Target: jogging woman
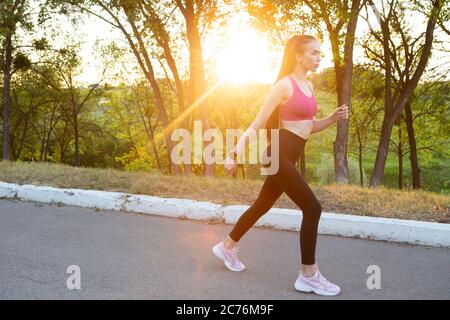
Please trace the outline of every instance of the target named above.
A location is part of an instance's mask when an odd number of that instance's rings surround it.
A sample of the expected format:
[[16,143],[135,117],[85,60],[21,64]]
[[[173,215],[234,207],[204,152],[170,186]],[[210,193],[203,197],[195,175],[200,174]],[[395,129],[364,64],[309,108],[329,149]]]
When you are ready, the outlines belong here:
[[238,249],[237,244],[242,237],[273,205],[284,191],[303,213],[300,234],[301,264],[298,277],[295,282],[294,286],[296,290],[330,296],[340,294],[340,287],[330,282],[320,273],[315,258],[316,245],[318,226],[322,210],[321,205],[308,185],[296,169],[295,164],[304,151],[305,146],[310,134],[324,130],[339,120],[348,118],[348,109],[346,105],[342,105],[326,118],[318,120],[314,118],[318,108],[314,97],[312,84],[306,79],[309,71],[315,72],[319,66],[321,59],[320,43],[315,37],[306,35],[295,35],[288,40],[285,46],[282,63],[277,80],[271,89],[263,106],[252,123],[240,138],[235,147],[227,156],[224,162],[224,168],[227,173],[235,173],[237,165],[236,160],[245,151],[246,147],[252,140],[251,131],[263,128],[271,129],[279,129],[279,141],[271,141],[267,150],[269,154],[273,143],[279,143],[278,169],[275,174],[267,175],[261,190],[254,203],[241,216],[227,237],[213,247],[213,253],[222,260],[227,268],[232,271],[243,271],[246,267],[239,259],[237,255]]

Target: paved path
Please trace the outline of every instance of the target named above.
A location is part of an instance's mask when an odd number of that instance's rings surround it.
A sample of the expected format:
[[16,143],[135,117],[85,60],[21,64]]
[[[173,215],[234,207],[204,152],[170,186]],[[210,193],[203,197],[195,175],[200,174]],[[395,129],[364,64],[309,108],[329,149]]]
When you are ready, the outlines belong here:
[[[284,299],[325,299],[316,295],[296,292],[293,288],[293,283],[297,275],[299,259],[299,236],[297,232],[257,228],[252,228],[240,242],[240,258],[248,267],[243,273],[230,273],[211,252],[211,246],[227,234],[232,225],[218,224],[121,212],[105,211],[67,206],[61,206],[0,199],[0,299]],[[331,236],[318,236],[317,260],[324,275],[341,286],[342,294],[331,299],[450,299],[450,249],[436,248]],[[67,268],[71,265],[78,265],[81,270],[81,290],[70,290],[66,288]],[[367,269],[369,265],[378,265],[381,271],[381,289],[369,290],[366,284],[368,276]]]

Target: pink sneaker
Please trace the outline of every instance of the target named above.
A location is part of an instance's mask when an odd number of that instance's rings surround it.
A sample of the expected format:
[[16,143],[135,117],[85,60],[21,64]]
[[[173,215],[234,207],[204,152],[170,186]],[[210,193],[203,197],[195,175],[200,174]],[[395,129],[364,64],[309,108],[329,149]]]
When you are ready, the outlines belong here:
[[239,248],[236,248],[236,247],[231,250],[226,249],[223,244],[223,242],[218,243],[220,244],[215,245],[212,249],[213,253],[220,259],[223,260],[225,265],[229,270],[239,272],[239,271],[243,271],[245,269],[245,265],[238,259],[237,254]]
[[300,271],[300,273],[295,283],[295,289],[302,292],[313,292],[319,295],[328,296],[334,296],[340,293],[340,287],[330,282],[321,274],[318,269],[315,274],[310,277],[305,277]]

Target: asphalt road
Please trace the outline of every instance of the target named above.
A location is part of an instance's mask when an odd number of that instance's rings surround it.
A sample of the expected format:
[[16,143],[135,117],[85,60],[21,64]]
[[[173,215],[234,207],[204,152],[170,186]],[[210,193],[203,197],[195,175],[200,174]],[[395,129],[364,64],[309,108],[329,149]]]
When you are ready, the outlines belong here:
[[[299,233],[254,227],[241,239],[239,255],[248,268],[242,273],[231,273],[211,252],[211,247],[229,232],[232,226],[223,223],[219,224],[121,212],[7,200],[0,200],[0,299],[240,299],[419,299],[450,299],[450,249],[437,248],[332,236],[319,236],[317,246],[317,260],[322,273],[330,280],[341,286],[342,291],[339,296],[328,298],[295,291],[293,285],[298,273],[300,257]],[[71,264],[80,267],[80,289],[67,289],[67,278],[74,276],[66,271]],[[380,271],[380,289],[368,289],[367,280],[372,274],[367,272],[368,266],[378,266]]]

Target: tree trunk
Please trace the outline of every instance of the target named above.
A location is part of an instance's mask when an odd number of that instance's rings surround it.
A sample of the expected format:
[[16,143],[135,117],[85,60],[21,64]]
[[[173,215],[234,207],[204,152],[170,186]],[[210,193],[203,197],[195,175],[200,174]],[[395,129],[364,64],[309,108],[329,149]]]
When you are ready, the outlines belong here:
[[[348,128],[343,130],[343,128],[338,122],[337,127],[336,138],[333,144],[334,163],[335,171],[335,175],[336,183],[341,183],[345,184],[348,183],[348,176],[347,145],[347,138],[343,137],[344,130],[347,130],[348,135]],[[346,103],[344,97],[344,92],[342,88],[344,84],[343,81],[343,69],[342,62],[339,51],[339,41],[337,35],[333,32],[330,37],[332,47],[334,64],[335,69],[336,87],[338,105],[343,105],[341,104]],[[345,142],[341,140],[345,138]]]
[[[157,164],[158,170],[162,171],[162,168],[159,157],[158,150],[154,137],[154,131],[152,127],[151,119],[151,115],[148,111],[144,109],[144,112],[142,112],[140,104],[139,103],[138,107],[145,130],[149,139],[151,143],[156,162]],[[147,120],[148,122],[148,127],[147,124]]]
[[410,102],[405,105],[405,119],[407,130],[409,146],[410,154],[410,160],[412,172],[412,185],[413,189],[420,189],[420,169],[418,161],[417,152],[416,141],[414,132],[412,112]]
[[79,139],[78,120],[78,116],[75,111],[74,113],[73,111],[73,123],[74,135],[75,153],[75,166],[79,167],[80,166],[80,162],[79,143]]
[[[210,129],[208,117],[209,118],[208,102],[206,95],[206,86],[204,64],[202,53],[202,47],[194,13],[193,2],[187,2],[186,7],[184,11],[184,15],[186,23],[187,36],[189,44],[190,62],[190,77],[188,95],[188,106],[190,107],[194,104],[200,104],[198,105],[200,112],[200,118],[202,122],[202,130],[206,130]],[[215,165],[203,163],[203,174],[207,176],[214,176],[215,172]],[[210,144],[214,141],[206,142],[204,146],[202,140],[202,151]]]
[[50,140],[51,134],[58,121],[58,118],[55,119],[56,106],[57,105],[53,104],[52,112],[49,125],[49,129],[46,136],[44,152],[44,161],[47,161],[48,149],[50,142]]
[[[350,109],[351,88],[353,69],[353,54],[356,28],[358,19],[361,0],[353,0],[350,12],[350,17],[348,22],[344,45],[344,50],[343,65],[341,65],[341,59],[335,61],[335,66],[338,65],[336,72],[336,83],[338,95],[338,105],[346,104]],[[348,184],[348,168],[347,149],[348,137],[349,119],[338,121],[337,126],[336,140],[333,142],[334,158],[336,183],[341,184]],[[335,50],[334,56],[339,55],[339,45],[338,34],[335,34],[332,40],[334,43]]]
[[364,187],[364,179],[362,161],[362,143],[361,138],[358,133],[358,159],[360,178],[360,183],[361,187]]
[[43,120],[44,126],[43,126],[44,128],[41,140],[41,144],[39,157],[39,161],[42,162],[43,160],[44,151],[45,145],[45,139],[47,130],[46,123],[45,119]]
[[152,84],[152,89],[155,96],[155,101],[159,111],[159,117],[163,125],[164,129],[163,133],[165,142],[167,148],[169,167],[170,173],[174,175],[179,175],[179,166],[172,162],[170,154],[173,146],[170,138],[172,130],[167,130],[170,126],[166,111],[162,100],[162,96],[159,87],[156,82],[156,81],[153,77],[150,81]]
[[371,177],[369,187],[375,187],[381,184],[384,173],[385,164],[387,157],[389,144],[389,140],[391,135],[394,122],[392,117],[388,114],[385,113],[383,120],[377,151],[374,168]]
[[399,167],[398,182],[399,189],[402,190],[403,188],[403,157],[402,138],[402,133],[401,126],[399,123],[398,128],[398,149],[397,147],[398,158],[399,164],[398,162]]
[[[184,87],[179,75],[175,60],[172,55],[172,53],[168,41],[168,36],[164,28],[156,39],[158,43],[164,51],[164,55],[170,69],[174,78],[175,85],[176,91],[176,95],[178,103],[180,116],[182,117],[181,123],[181,127],[189,131],[190,126],[189,121],[189,117],[187,113],[184,94]],[[192,165],[189,163],[184,163],[184,175],[192,175]],[[170,81],[170,79],[167,80]]]
[[9,139],[10,131],[9,129],[10,125],[10,89],[11,75],[12,53],[13,49],[12,44],[12,32],[8,32],[5,37],[4,45],[3,78],[4,83],[3,86],[3,132],[2,130],[3,138],[2,142],[3,144],[2,149],[3,153],[2,160],[10,160],[10,143]]
[[65,163],[65,159],[66,143],[65,144],[67,130],[68,126],[68,120],[66,120],[64,126],[63,134],[62,135],[60,143],[59,141],[60,149],[60,159],[61,163]]
[[151,135],[149,137],[154,151],[155,157],[159,171],[160,170],[162,169],[158,153],[158,151],[154,137],[151,121],[150,117],[148,120],[149,122],[149,131],[146,132]]
[[[19,146],[17,152],[15,156],[15,159],[20,159],[21,152],[22,152],[25,141],[26,138],[29,125],[29,118],[31,111],[30,109],[25,115],[24,118],[24,127],[22,131],[21,137],[19,142]],[[31,107],[30,108],[31,110]]]

